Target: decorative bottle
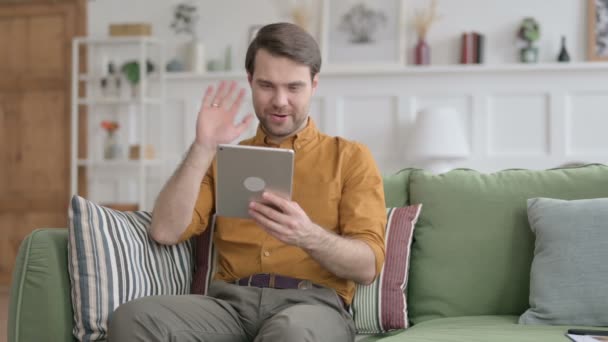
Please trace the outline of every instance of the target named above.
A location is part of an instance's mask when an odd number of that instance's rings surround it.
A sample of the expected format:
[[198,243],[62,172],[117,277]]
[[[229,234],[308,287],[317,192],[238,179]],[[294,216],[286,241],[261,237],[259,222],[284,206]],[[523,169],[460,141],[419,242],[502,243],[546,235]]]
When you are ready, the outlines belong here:
[[558,57],[558,62],[568,62],[570,61],[570,57],[566,47],[566,38],[567,37],[563,36],[561,38],[561,48]]

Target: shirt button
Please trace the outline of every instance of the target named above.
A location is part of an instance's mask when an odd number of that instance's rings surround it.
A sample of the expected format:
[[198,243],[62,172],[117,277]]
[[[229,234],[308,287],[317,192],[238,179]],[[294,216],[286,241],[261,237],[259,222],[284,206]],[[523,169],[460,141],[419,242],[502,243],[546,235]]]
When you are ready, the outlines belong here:
[[268,251],[264,251],[263,255],[266,257],[269,257],[270,256],[270,252]]

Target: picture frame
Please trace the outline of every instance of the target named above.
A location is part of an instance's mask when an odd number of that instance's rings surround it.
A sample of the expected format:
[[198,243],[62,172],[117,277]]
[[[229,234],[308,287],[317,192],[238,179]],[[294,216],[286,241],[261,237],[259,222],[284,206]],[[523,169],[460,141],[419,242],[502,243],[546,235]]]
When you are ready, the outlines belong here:
[[351,66],[404,66],[406,62],[404,0],[324,0],[322,6],[322,28],[321,47],[324,64],[330,67]]
[[608,61],[608,0],[588,0],[587,7],[588,30],[587,34],[588,38],[588,60],[593,61]]

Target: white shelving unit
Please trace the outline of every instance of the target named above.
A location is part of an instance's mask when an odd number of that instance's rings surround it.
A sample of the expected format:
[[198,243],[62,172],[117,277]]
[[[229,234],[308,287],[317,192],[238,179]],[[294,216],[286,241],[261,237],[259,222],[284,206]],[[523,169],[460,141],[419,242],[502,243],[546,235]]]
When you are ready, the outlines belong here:
[[[107,174],[122,175],[135,172],[136,193],[133,201],[116,198],[112,200],[95,198],[94,194],[87,194],[90,200],[103,203],[110,202],[122,204],[137,204],[138,210],[151,210],[152,203],[148,200],[148,179],[152,168],[158,168],[162,174],[163,160],[165,156],[163,130],[165,117],[164,113],[165,99],[165,64],[164,47],[161,41],[149,37],[117,38],[112,37],[106,38],[77,37],[72,42],[72,79],[71,114],[71,194],[79,194],[78,168],[85,168],[87,187],[90,193],[92,183],[96,181],[92,175],[101,170]],[[104,159],[102,154],[103,144],[100,139],[93,139],[100,130],[99,123],[107,118],[110,112],[116,121],[129,123],[120,127],[121,132],[130,132],[137,137],[139,148],[139,159],[129,159],[129,142],[125,142],[125,133],[119,139],[122,155],[115,159]],[[110,59],[105,57],[111,56],[114,63],[118,59],[138,61],[140,80],[133,94],[129,83],[123,78],[121,84],[120,93],[109,96],[102,91],[101,82]],[[79,159],[79,113],[84,106],[87,117],[87,159]],[[155,110],[161,121],[155,123],[159,129],[156,137],[149,139],[150,117]],[[146,159],[145,149],[151,140],[157,143],[154,159]],[[151,74],[147,74],[147,63],[150,59],[156,66]],[[83,61],[80,53],[82,48],[86,48],[87,60]],[[86,62],[87,69],[86,73],[81,73],[81,62]],[[79,90],[84,85],[86,97],[80,96]],[[120,75],[120,64],[116,64],[116,74]],[[117,176],[117,184],[122,180]]]

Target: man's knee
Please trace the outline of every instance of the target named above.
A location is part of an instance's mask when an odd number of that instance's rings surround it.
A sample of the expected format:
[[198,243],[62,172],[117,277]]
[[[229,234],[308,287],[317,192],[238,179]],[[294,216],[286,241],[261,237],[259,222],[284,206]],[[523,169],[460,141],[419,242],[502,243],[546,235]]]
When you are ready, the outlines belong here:
[[331,308],[314,305],[296,305],[282,311],[273,316],[264,325],[255,341],[341,341],[350,341],[352,334],[348,323],[342,318],[338,312]]
[[[271,320],[266,323],[264,327],[264,332],[257,341],[265,341],[265,336],[268,337],[273,336],[269,341],[274,341],[278,337],[284,338],[284,340],[297,341],[314,341],[314,338],[310,322],[302,321],[301,316],[296,316],[291,314],[290,310],[286,310],[279,313],[272,317]],[[299,310],[307,310],[304,308],[299,308]]]
[[128,341],[157,341],[164,335],[162,325],[162,321],[157,317],[155,307],[156,303],[147,298],[140,298],[120,305],[109,317],[108,326],[108,340],[113,342]]

